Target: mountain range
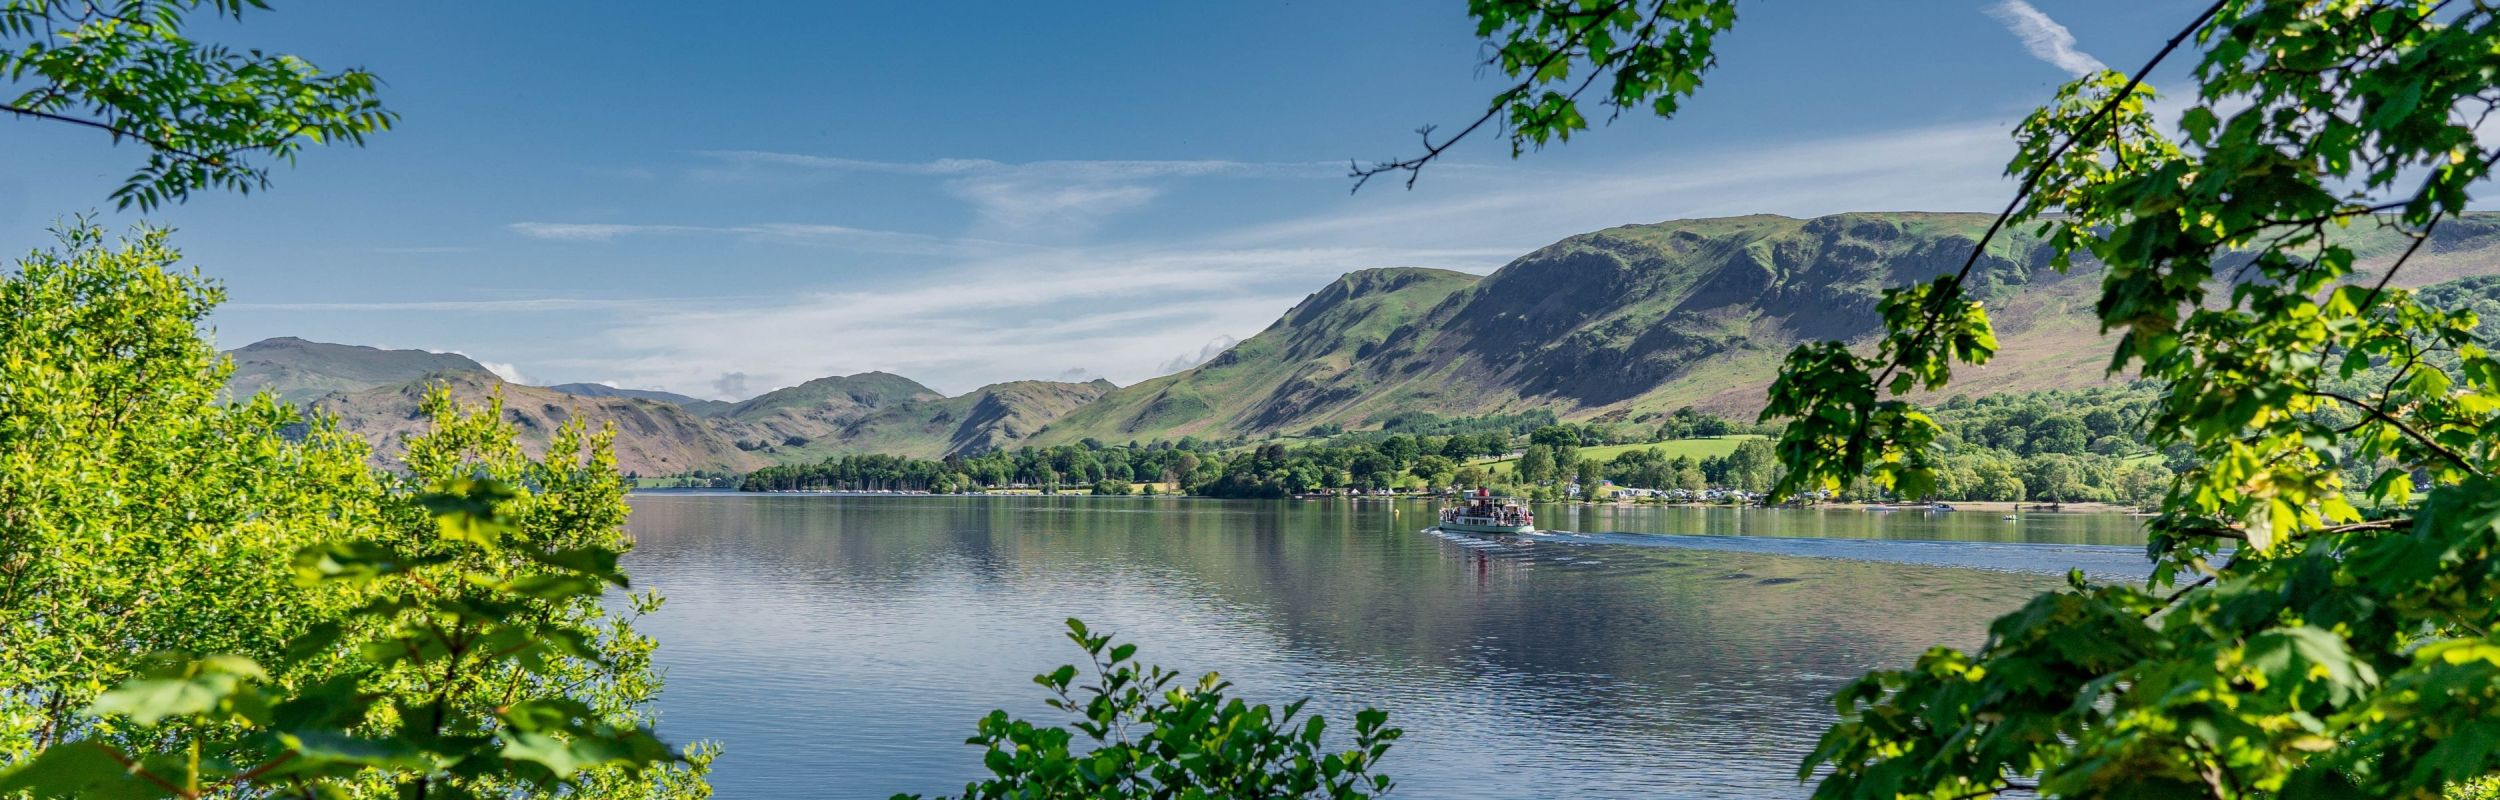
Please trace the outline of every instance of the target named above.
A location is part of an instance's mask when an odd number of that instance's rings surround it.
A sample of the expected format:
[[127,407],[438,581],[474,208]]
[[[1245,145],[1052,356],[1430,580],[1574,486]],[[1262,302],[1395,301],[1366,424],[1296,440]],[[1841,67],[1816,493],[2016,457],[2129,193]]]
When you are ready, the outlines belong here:
[[235,368],[228,382],[230,395],[267,391],[284,401],[318,409],[375,444],[377,462],[388,465],[427,424],[417,410],[428,389],[445,387],[459,403],[473,407],[499,396],[525,447],[538,451],[564,423],[578,419],[594,427],[613,425],[617,432],[616,455],[621,469],[650,476],[700,471],[738,471],[853,452],[878,452],[925,457],[1014,446],[1060,416],[1114,389],[1107,380],[1084,383],[1021,381],[996,384],[950,398],[904,377],[880,372],[821,378],[732,404],[663,392],[578,383],[541,387],[507,383],[467,356],[277,338],[228,351]]
[[[535,445],[569,418],[617,425],[619,465],[644,474],[742,470],[863,451],[929,457],[1032,444],[1260,435],[1332,423],[1359,430],[1405,412],[1468,415],[1545,408],[1565,418],[1639,422],[1685,405],[1745,418],[1758,411],[1781,357],[1799,341],[1864,341],[1881,327],[1875,306],[1883,288],[1931,279],[1958,268],[1992,218],[1958,213],[1854,213],[1807,219],[1762,215],[1621,226],[1563,239],[1484,275],[1429,268],[1368,269],[1347,274],[1304,299],[1273,324],[1201,365],[1131,385],[1016,380],[949,397],[902,376],[879,372],[817,379],[735,403],[595,384],[532,387],[503,382],[466,356],[273,339],[234,350],[233,393],[263,392],[336,414],[345,427],[371,437],[385,462],[421,423],[411,417],[424,386],[440,383],[469,403],[502,391],[507,415]],[[2026,234],[2002,235],[1980,259],[1970,287],[1986,300],[2002,346],[1991,365],[1957,370],[1953,392],[1976,394],[2085,386],[2103,382],[2107,343],[2093,314],[2099,274],[2087,264],[2064,274],[2049,268],[2046,246]],[[2500,213],[2471,213],[2447,222],[2394,283],[2408,287],[2500,271]],[[2399,233],[2363,227],[2344,234],[2364,276],[2387,263],[2407,242]]]

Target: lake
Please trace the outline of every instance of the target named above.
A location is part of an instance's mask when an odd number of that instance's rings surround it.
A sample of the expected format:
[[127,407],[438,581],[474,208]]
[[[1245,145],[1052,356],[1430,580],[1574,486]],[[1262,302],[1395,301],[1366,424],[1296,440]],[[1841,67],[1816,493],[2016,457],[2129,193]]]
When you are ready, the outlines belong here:
[[1361,705],[1382,707],[1407,734],[1383,765],[1407,798],[1653,797],[1796,797],[1796,765],[1832,718],[1828,693],[1869,668],[1904,666],[1930,644],[1979,645],[1988,622],[2076,568],[2105,581],[2143,577],[2141,521],[2121,515],[1952,513],[1553,506],[1538,509],[1540,526],[1576,532],[1498,540],[1427,533],[1433,506],[1413,501],[1222,501],[1168,498],[842,496],[646,493],[634,495],[632,577],[670,598],[641,628],[659,639],[667,683],[659,732],[675,743],[711,738],[727,747],[711,778],[722,797],[884,798],[896,792],[951,793],[982,774],[980,751],[962,742],[990,709],[1056,722],[1031,678],[1081,654],[1060,633],[1071,615],[1141,646],[1141,658],[1190,672],[1221,671],[1249,700],[1279,703],[1306,696],[1342,730]]

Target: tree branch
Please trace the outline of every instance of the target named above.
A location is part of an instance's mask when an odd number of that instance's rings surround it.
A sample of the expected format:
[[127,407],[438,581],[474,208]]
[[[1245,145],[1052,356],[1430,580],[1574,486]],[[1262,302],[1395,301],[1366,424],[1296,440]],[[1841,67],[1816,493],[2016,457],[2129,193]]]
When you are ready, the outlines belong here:
[[195,161],[218,165],[222,160],[221,156],[203,154],[177,146],[158,138],[108,123],[44,111],[39,109],[0,104],[0,110],[26,117],[66,123],[107,132],[117,141],[127,138],[139,141],[157,150],[176,155]]
[[224,782],[229,786],[243,786],[275,769],[288,763],[298,757],[298,751],[290,750],[273,759],[246,772],[237,775]]
[[[1408,173],[1406,188],[1413,188],[1422,168],[1442,155],[1449,148],[1501,115],[1510,104],[1533,88],[1544,69],[1575,54],[1590,35],[1616,13],[1630,6],[1629,0],[1624,0],[1584,12],[1573,12],[1559,16],[1585,16],[1590,20],[1566,38],[1565,43],[1524,71],[1529,77],[1499,94],[1484,113],[1456,134],[1435,145],[1431,140],[1432,125],[1419,129],[1426,151],[1420,156],[1388,162],[1377,162],[1368,167],[1350,166],[1349,177],[1356,181],[1350,192],[1358,192],[1373,176],[1402,170]],[[1575,99],[1601,72],[1593,71],[1590,77],[1570,94]]]
[[1980,790],[1952,797],[1948,800],[1976,800],[1980,798],[1993,797],[2011,791],[2036,791],[2038,787],[2034,784],[2009,781],[2004,781],[2002,786]]
[[[1919,329],[1883,368],[1870,385],[1883,392],[1900,369],[1905,354],[1923,348],[1941,323],[1944,309],[1960,298],[1967,279],[1991,243],[2034,192],[2053,164],[2092,132],[2143,84],[2149,73],[2233,0],[2218,0],[2172,38],[2131,76],[2130,80],[2084,120],[2075,135],[2062,142],[2027,173],[2018,190],[1983,233],[1964,262],[1945,285],[1931,295]],[[1847,444],[1846,463],[1856,464],[1863,457],[1872,413],[1857,413],[1855,426]]]
[[2407,436],[2460,469],[2470,472],[2475,469],[2466,459],[2436,442],[2396,417],[2371,404],[2335,392],[2320,390],[2312,390],[2307,393],[2312,396],[2333,399],[2346,403],[2396,428]]
[[[2076,134],[2051,151],[2027,174],[2015,195],[1978,240],[1970,254],[1944,289],[1934,295],[1920,331],[1908,343],[1914,348],[1933,335],[1945,305],[1960,297],[1962,287],[1993,239],[2035,191],[2051,165],[2089,135],[2139,88],[2153,70],[2232,1],[2217,0],[2177,34],[2133,74],[2128,82],[2082,123]],[[1874,385],[1884,387],[1900,367],[1897,357],[1881,374]]]

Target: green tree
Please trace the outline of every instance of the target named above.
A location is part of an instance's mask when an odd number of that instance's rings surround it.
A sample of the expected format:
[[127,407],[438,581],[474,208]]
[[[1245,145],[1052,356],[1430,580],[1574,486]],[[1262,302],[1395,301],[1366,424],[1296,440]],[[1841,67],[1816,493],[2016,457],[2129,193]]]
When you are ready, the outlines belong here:
[[2168,470],[2157,464],[2129,464],[2121,469],[2117,475],[2115,491],[2117,501],[2139,507],[2150,507],[2159,503],[2174,476]]
[[1530,436],[1531,444],[1545,445],[1552,448],[1577,447],[1583,444],[1582,438],[1576,430],[1568,426],[1548,425],[1533,431]]
[[2073,416],[2053,415],[2041,419],[2035,424],[2026,440],[2027,447],[2034,453],[2054,453],[2073,454],[2086,452],[2088,430],[2083,420]]
[[1726,487],[1751,492],[1768,492],[1777,483],[1780,467],[1776,454],[1768,443],[1760,439],[1750,439],[1743,442],[1725,458]]
[[1552,448],[1544,444],[1532,444],[1524,451],[1517,464],[1516,470],[1519,480],[1532,485],[1546,483],[1556,477],[1558,467],[1554,459]]
[[367,135],[388,129],[397,117],[378,102],[378,78],[361,70],[326,72],[296,56],[233,49],[190,39],[185,33],[192,15],[202,12],[240,20],[247,10],[266,7],[260,0],[0,0],[0,74],[25,90],[0,105],[0,110],[20,119],[56,122],[92,129],[116,141],[133,140],[147,145],[145,161],[112,195],[119,205],[146,210],[204,189],[221,188],[244,192],[268,187],[270,162],[291,163],[307,144],[362,143]]
[[2074,457],[2057,453],[2046,453],[2023,459],[2022,472],[2027,497],[2061,503],[2071,501],[2092,499],[2093,492],[2086,482],[2082,466]]
[[1422,451],[1414,437],[1394,435],[1383,440],[1378,448],[1381,453],[1389,458],[1393,468],[1402,469],[1413,462]]
[[2108,408],[2095,408],[2083,414],[2082,421],[2091,437],[2096,438],[2119,435],[2124,429],[2124,421],[2116,411]]
[[1413,476],[1425,482],[1428,486],[1445,487],[1450,485],[1459,469],[1459,463],[1446,457],[1437,455],[1420,457],[1410,471]]
[[1137,663],[1135,644],[1114,644],[1112,635],[1092,633],[1080,620],[1068,620],[1069,636],[1087,654],[1087,666],[1067,665],[1033,679],[1050,692],[1049,706],[1074,718],[1063,726],[1039,726],[996,710],[980,721],[970,743],[988,748],[984,761],[993,776],[966,785],[963,800],[1117,800],[1121,798],[1274,798],[1278,800],[1361,800],[1390,792],[1395,782],[1374,769],[1403,732],[1386,726],[1386,713],[1368,708],[1356,712],[1349,749],[1331,752],[1322,741],[1329,728],[1324,717],[1302,714],[1307,698],[1278,708],[1230,697],[1231,684],[1212,672],[1190,682],[1169,669]]
[[2002,458],[1983,457],[1974,460],[1972,468],[1976,481],[1972,499],[2020,502],[2029,497],[2028,487],[2018,464]]
[[1707,488],[1706,478],[1695,461],[1688,456],[1679,456],[1670,463],[1674,476],[1674,488],[1681,489],[1690,492],[1698,492]]
[[219,290],[194,274],[170,270],[178,257],[153,230],[114,244],[92,227],[71,227],[59,249],[31,254],[0,285],[0,387],[0,563],[7,573],[0,614],[0,795],[147,797],[252,796],[323,791],[363,797],[435,787],[448,794],[536,796],[576,793],[699,798],[708,748],[672,756],[649,735],[653,642],[633,631],[632,615],[658,607],[657,596],[630,597],[622,617],[599,601],[603,586],[624,582],[613,561],[624,548],[624,489],[605,439],[573,426],[558,432],[544,460],[525,457],[497,407],[460,415],[439,390],[424,404],[437,428],[408,442],[405,477],[372,472],[363,443],[262,396],[231,406],[217,399],[229,369],[201,334]]
[[[1998,345],[1971,273],[2018,226],[2038,237],[2058,268],[2099,271],[2101,323],[2119,334],[2109,365],[2160,387],[2143,425],[2154,448],[2181,448],[2184,468],[2150,525],[2153,578],[2146,586],[2073,583],[1998,621],[1980,650],[1933,649],[1910,669],[1872,674],[1840,692],[1837,723],[1801,770],[1823,797],[1978,797],[2019,789],[2060,797],[2431,797],[2500,770],[2500,638],[2500,476],[2500,372],[2469,309],[2426,306],[2397,279],[2445,220],[2464,209],[2500,155],[2477,128],[2493,108],[2500,6],[2438,2],[2215,0],[2130,74],[2103,71],[2071,82],[2016,129],[2015,195],[1954,272],[1887,292],[1877,307],[1886,329],[1870,349],[1823,341],[1794,349],[1773,385],[1764,419],[1783,420],[1780,494],[1867,482],[1912,497],[1935,487],[1941,427],[1904,395],[1947,388],[1955,366],[1986,363]],[[1427,138],[1423,155],[1356,170],[1358,179],[1403,171],[1411,182],[1455,140],[1498,120],[1517,153],[1587,128],[1580,94],[1611,75],[1603,104],[1671,114],[1714,63],[1713,44],[1735,22],[1734,0],[1475,0],[1469,6],[1511,85],[1457,137]],[[2156,118],[2148,74],[2184,54],[2187,91],[2173,127]],[[2346,460],[2367,464],[2367,485],[2345,484]]]

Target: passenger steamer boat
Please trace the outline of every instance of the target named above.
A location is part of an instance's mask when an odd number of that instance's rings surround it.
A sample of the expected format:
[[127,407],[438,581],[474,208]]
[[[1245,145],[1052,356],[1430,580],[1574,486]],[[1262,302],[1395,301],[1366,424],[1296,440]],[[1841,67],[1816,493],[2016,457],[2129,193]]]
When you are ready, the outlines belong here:
[[1535,531],[1533,514],[1524,507],[1505,498],[1490,497],[1489,491],[1480,489],[1475,494],[1463,495],[1459,504],[1443,507],[1440,512],[1438,528],[1445,531],[1474,533],[1515,534],[1531,533]]

